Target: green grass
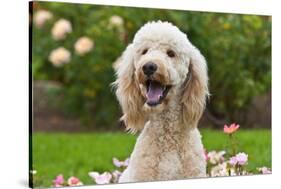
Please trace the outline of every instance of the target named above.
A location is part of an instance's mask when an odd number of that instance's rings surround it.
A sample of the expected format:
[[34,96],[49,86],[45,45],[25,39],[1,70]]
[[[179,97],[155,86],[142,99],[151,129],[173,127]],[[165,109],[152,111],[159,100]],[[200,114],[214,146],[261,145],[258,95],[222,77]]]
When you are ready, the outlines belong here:
[[[33,166],[37,173],[35,179],[35,186],[43,186],[48,187],[52,184],[52,180],[59,174],[63,174],[67,178],[71,176],[75,176],[81,179],[84,184],[93,184],[93,182],[87,173],[94,170],[101,172],[114,170],[115,168],[112,162],[112,158],[116,157],[122,160],[128,157],[133,148],[136,138],[136,136],[124,133],[81,133],[77,134],[55,133],[35,133],[33,136]],[[248,169],[255,170],[256,167],[265,166],[271,167],[271,130],[241,130],[235,135],[239,142],[239,150],[249,154],[249,160]],[[204,145],[207,150],[227,150],[228,140],[227,136],[222,131],[214,130],[201,130]]]
[[[271,149],[272,151],[271,144],[271,130],[239,130],[234,136],[238,143],[237,152],[244,152],[248,154],[249,163],[246,168],[251,171],[256,171],[256,167],[266,166],[271,167],[271,154],[272,156]],[[206,130],[202,130],[201,133],[203,137],[202,139],[205,147],[208,151],[215,150],[224,150],[229,153],[229,136],[225,134],[221,131]]]

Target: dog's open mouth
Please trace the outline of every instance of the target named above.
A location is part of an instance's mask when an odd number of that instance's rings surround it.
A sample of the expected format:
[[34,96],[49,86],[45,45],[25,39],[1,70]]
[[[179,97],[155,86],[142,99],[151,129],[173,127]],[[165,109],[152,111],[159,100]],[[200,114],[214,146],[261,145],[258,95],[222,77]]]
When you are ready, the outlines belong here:
[[146,83],[146,87],[147,91],[146,96],[147,100],[146,103],[150,106],[155,106],[162,103],[163,99],[164,100],[168,93],[171,88],[171,85],[163,85],[159,82],[154,80],[147,80]]

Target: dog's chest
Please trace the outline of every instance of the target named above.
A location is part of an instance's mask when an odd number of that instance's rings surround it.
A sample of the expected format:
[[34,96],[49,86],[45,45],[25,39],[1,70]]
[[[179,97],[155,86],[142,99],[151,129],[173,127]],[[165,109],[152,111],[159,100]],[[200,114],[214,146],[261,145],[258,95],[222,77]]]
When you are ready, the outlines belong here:
[[172,151],[168,152],[164,152],[160,158],[157,172],[158,172],[157,176],[160,180],[164,178],[167,179],[175,179],[179,178],[182,173],[183,163],[177,151]]
[[203,148],[200,137],[200,134],[198,130],[191,130],[180,132],[174,129],[171,132],[166,130],[157,128],[150,125],[150,127],[145,127],[145,128],[138,138],[133,152],[131,156],[128,172],[130,176],[130,181],[141,181],[164,180],[171,180],[189,178],[203,176],[205,175],[206,167],[203,152]]
[[176,135],[168,132],[162,135],[158,135],[157,137],[152,136],[143,138],[141,145],[143,149],[147,149],[141,152],[142,162],[143,166],[141,166],[145,172],[152,172],[153,177],[157,180],[170,179],[177,179],[182,178],[185,166],[185,161],[188,157],[187,149],[187,142],[186,137],[183,138],[180,133]]

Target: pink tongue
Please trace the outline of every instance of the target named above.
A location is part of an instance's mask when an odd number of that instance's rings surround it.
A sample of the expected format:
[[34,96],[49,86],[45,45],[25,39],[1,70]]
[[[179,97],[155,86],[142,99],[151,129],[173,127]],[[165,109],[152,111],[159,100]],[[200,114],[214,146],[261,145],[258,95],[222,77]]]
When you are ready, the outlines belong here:
[[157,82],[152,81],[152,83],[151,81],[148,87],[147,98],[147,103],[150,104],[157,104],[159,102],[160,98],[163,94],[163,89],[161,85]]

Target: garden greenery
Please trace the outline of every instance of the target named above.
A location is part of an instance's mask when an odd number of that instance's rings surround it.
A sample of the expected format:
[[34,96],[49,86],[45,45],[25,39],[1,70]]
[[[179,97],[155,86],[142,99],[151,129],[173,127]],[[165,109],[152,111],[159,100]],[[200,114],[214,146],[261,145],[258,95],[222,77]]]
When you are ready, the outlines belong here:
[[[225,142],[231,144],[223,150],[219,151],[213,150],[208,152],[206,148],[204,154],[206,165],[206,177],[239,176],[245,175],[264,174],[271,174],[272,172],[270,167],[263,166],[261,167],[257,167],[253,170],[249,170],[247,166],[249,162],[255,160],[256,157],[250,157],[247,153],[243,152],[236,152],[237,147],[237,143],[239,142],[238,138],[234,137],[234,136],[240,127],[241,126],[234,123],[230,125],[224,125],[224,133],[229,137]],[[116,168],[113,170],[108,170],[102,173],[95,170],[89,172],[88,174],[92,179],[95,184],[101,184],[118,183],[120,177],[129,164],[130,162],[130,158],[128,158],[123,161],[121,161],[115,157],[113,157],[112,162]],[[73,186],[79,186],[84,184],[78,177],[72,176],[65,180],[63,174],[58,174],[52,182],[52,187]],[[37,170],[31,170],[30,172],[33,177],[33,181],[35,185],[39,184],[40,179],[37,175]]]
[[82,4],[71,4],[48,2],[35,2],[33,8],[33,21],[32,72],[34,80],[45,80],[56,81],[61,85],[61,89],[56,92],[63,96],[63,100],[53,103],[64,109],[65,113],[78,117],[85,123],[94,127],[115,128],[120,114],[120,109],[110,85],[115,80],[113,64],[131,41],[136,31],[147,21],[158,20],[168,20],[185,32],[194,45],[198,47],[206,58],[209,70],[211,99],[206,107],[214,114],[234,122],[235,113],[246,109],[253,97],[266,93],[271,87],[271,17],[248,15],[225,14],[170,10],[134,8],[111,6],[101,6]]

